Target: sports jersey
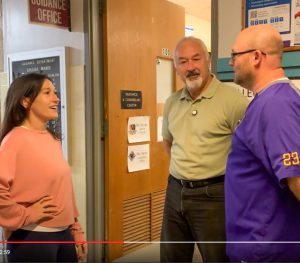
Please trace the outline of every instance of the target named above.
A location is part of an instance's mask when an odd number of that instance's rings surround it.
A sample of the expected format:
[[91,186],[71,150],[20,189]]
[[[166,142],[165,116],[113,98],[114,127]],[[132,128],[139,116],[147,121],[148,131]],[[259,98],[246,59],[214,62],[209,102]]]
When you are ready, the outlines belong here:
[[[228,157],[225,180],[225,197],[227,240],[227,253],[232,261],[253,261],[257,262],[280,261],[300,261],[300,204],[287,185],[287,178],[300,176],[300,164],[299,160],[300,150],[300,91],[287,79],[273,82],[255,96],[247,109],[243,120],[236,129],[232,143],[232,149]],[[285,242],[294,242],[289,244]]]

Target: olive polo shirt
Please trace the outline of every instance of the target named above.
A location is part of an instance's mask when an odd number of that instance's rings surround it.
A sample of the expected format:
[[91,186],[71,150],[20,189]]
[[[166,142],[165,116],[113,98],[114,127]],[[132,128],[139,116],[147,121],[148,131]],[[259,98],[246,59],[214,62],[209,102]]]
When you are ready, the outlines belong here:
[[170,174],[178,179],[193,180],[198,180],[218,176],[224,174],[227,156],[230,149],[232,136],[236,126],[243,117],[246,108],[249,102],[238,90],[221,82],[214,76],[209,86],[197,99],[193,100],[186,88],[181,89],[170,96],[167,100],[164,107],[162,134],[163,138],[172,143],[171,149]]

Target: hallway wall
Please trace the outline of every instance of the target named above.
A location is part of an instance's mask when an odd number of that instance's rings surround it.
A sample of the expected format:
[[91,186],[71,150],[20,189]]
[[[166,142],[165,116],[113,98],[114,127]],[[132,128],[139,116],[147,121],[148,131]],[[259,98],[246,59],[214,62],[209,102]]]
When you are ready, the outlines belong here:
[[236,36],[240,32],[242,28],[241,13],[242,15],[242,0],[230,0],[230,5],[228,1],[218,0],[219,18],[218,16],[219,21],[218,26],[219,33],[218,44],[218,57],[221,58],[230,57],[231,47]]
[[[83,22],[83,0],[71,1],[71,33],[66,29],[57,28],[52,26],[34,24],[29,22],[28,13],[28,0],[2,0],[3,8],[3,33],[5,37],[4,42],[4,55],[17,52],[28,51],[38,49],[44,49],[63,46],[71,47],[70,62],[71,65],[82,65],[84,61],[84,45]],[[6,64],[4,69],[7,70]]]
[[188,14],[186,12],[185,17],[185,26],[192,26],[194,30],[193,35],[193,36],[201,39],[206,44],[208,51],[211,51],[211,22]]

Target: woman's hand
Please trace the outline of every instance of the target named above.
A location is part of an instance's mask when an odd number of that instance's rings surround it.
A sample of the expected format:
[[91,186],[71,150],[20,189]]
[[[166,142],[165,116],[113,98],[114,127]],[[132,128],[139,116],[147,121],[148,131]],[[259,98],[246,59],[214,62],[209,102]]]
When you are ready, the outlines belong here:
[[80,262],[81,262],[85,261],[87,254],[87,244],[76,244],[76,250],[79,263]]
[[45,196],[36,202],[31,205],[32,206],[26,207],[32,211],[32,219],[35,221],[33,222],[39,223],[42,221],[52,219],[58,211],[58,209],[56,205],[54,204],[52,196]]

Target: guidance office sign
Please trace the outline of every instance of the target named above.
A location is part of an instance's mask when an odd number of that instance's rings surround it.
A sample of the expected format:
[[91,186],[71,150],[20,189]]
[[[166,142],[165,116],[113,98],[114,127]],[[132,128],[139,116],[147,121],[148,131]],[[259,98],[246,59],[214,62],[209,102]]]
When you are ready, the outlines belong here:
[[70,19],[70,0],[28,0],[29,12],[29,19],[31,23],[45,24],[57,27],[66,28],[70,30],[71,26]]

